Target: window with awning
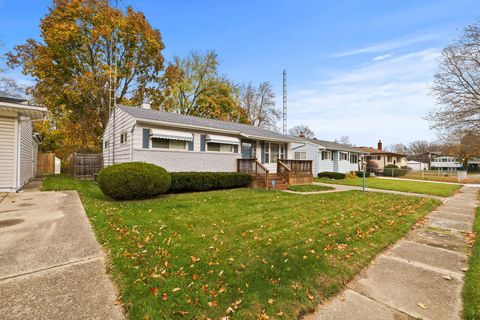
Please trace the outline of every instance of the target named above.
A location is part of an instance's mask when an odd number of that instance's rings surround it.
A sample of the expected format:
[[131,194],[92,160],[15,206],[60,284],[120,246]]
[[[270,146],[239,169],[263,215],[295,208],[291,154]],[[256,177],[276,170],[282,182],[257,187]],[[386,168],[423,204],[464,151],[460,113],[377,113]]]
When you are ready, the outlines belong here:
[[208,143],[226,144],[231,145],[240,145],[240,139],[233,137],[217,135],[207,134],[206,137],[207,144]]
[[150,133],[151,138],[164,139],[169,140],[192,141],[193,141],[193,134],[189,132],[178,131],[163,129],[151,129],[151,135]]
[[232,137],[226,136],[216,135],[206,134],[205,138],[207,146],[207,151],[220,152],[227,152],[238,153],[240,143],[240,139]]
[[171,149],[184,150],[186,149],[193,150],[193,134],[189,132],[177,131],[173,130],[161,129],[151,129],[150,136],[152,143],[152,148],[167,149]]

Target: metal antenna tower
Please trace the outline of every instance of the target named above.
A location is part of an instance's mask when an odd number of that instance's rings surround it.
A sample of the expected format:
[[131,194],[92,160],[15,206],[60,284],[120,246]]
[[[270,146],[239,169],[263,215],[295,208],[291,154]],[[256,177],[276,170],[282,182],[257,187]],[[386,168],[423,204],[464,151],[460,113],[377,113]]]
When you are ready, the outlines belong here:
[[285,69],[283,72],[283,134],[286,135],[287,133],[287,74]]

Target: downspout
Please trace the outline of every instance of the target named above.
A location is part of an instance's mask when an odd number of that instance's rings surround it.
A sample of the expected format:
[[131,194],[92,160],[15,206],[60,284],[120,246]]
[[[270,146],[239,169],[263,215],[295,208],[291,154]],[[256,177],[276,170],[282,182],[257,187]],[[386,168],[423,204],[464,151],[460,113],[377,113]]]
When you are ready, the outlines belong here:
[[15,192],[17,192],[20,188],[20,164],[21,160],[20,157],[21,151],[21,147],[20,130],[21,132],[20,123],[20,119],[16,117],[16,137],[17,141],[16,145],[17,149],[16,156],[16,179]]
[[133,142],[134,132],[136,124],[134,124],[131,131],[131,136],[130,153],[130,162],[134,161],[133,160]]

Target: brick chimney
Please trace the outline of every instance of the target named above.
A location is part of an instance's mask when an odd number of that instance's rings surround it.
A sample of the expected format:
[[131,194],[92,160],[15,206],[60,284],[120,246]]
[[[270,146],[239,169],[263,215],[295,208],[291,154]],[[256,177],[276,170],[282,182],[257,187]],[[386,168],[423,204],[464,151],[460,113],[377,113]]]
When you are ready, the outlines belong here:
[[301,138],[305,138],[305,132],[304,131],[300,131],[299,136]]
[[382,141],[380,140],[378,141],[378,145],[377,149],[381,151],[382,149]]

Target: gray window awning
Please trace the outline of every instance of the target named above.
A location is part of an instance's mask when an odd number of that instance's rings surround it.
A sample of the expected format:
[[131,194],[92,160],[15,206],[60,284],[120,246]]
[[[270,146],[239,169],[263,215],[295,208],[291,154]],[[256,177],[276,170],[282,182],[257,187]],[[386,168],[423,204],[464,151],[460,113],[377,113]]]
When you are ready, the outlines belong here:
[[193,134],[189,132],[171,130],[163,129],[151,129],[151,135],[150,133],[151,138],[157,138],[173,140],[189,141],[193,141]]
[[240,143],[240,139],[233,137],[217,135],[207,134],[206,137],[206,141],[208,142],[224,144],[237,145],[241,144]]

